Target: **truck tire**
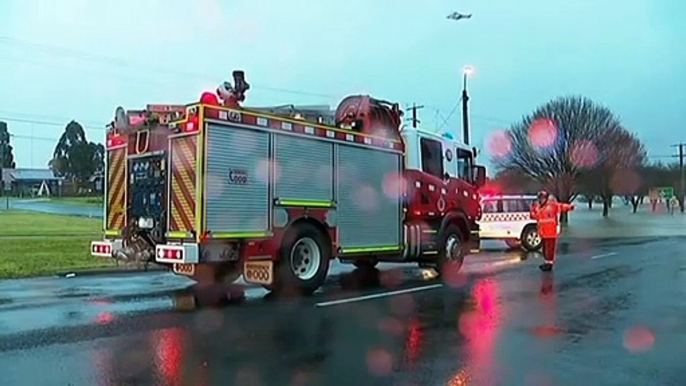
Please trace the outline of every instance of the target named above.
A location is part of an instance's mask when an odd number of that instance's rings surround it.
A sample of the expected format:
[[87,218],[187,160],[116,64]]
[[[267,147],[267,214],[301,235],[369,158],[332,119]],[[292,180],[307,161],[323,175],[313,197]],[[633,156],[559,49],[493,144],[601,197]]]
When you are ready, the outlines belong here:
[[466,254],[466,245],[464,241],[465,239],[461,230],[458,226],[451,224],[444,229],[439,238],[438,249],[437,272],[442,276],[446,275],[446,270],[450,270],[453,274],[459,271],[463,265]]
[[280,258],[276,270],[275,284],[272,288],[278,292],[294,293],[302,295],[310,295],[320,287],[324,282],[328,273],[332,252],[328,237],[312,224],[306,222],[297,224],[286,233],[280,248]]
[[536,251],[540,249],[542,245],[542,241],[538,233],[536,225],[528,225],[523,229],[521,237],[521,243],[525,250],[530,251]]

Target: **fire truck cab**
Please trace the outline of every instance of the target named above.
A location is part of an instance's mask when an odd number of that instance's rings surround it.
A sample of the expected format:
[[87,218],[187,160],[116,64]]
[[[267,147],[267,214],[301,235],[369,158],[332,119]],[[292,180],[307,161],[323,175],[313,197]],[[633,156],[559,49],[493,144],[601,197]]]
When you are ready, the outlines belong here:
[[224,82],[215,93],[203,93],[200,102],[183,106],[151,107],[142,111],[127,112],[119,108],[107,136],[107,175],[104,240],[91,243],[92,255],[168,265],[177,274],[188,276],[201,283],[232,282],[242,274],[245,280],[273,290],[294,290],[306,294],[314,291],[324,282],[332,259],[368,268],[381,261],[413,263],[436,268],[439,272],[460,268],[466,253],[478,251],[480,207],[477,189],[485,183],[485,168],[474,164],[475,151],[446,134],[440,135],[403,125],[399,105],[362,95],[345,97],[336,110],[332,126],[319,119],[304,119],[296,114],[276,114],[240,106],[249,87],[241,71],[234,73],[234,84]]

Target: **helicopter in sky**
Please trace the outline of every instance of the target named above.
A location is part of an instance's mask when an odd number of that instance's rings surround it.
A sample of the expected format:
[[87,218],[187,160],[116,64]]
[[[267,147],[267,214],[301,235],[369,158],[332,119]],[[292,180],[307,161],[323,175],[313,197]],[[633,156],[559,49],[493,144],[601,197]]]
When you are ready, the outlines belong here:
[[448,19],[454,20],[458,21],[464,19],[470,19],[472,16],[472,14],[464,14],[457,12],[453,12],[453,13],[448,15],[447,18]]

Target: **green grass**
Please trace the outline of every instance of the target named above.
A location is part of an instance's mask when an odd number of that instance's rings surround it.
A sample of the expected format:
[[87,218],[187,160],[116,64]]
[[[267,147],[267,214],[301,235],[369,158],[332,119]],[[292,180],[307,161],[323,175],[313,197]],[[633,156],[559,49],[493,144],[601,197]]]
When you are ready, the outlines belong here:
[[102,220],[80,217],[8,210],[1,210],[0,215],[0,279],[17,278],[52,274],[65,271],[109,267],[114,267],[114,262],[106,258],[97,258],[90,256],[90,241],[101,239]]
[[103,226],[103,220],[91,218],[61,215],[30,212],[11,210],[6,211],[2,210],[0,213],[0,237],[7,236],[79,236],[100,237]]
[[10,279],[52,274],[66,271],[114,267],[114,263],[111,259],[91,257],[89,253],[90,242],[94,239],[90,237],[50,237],[48,238],[19,238],[1,239],[2,248],[0,248],[0,279]]

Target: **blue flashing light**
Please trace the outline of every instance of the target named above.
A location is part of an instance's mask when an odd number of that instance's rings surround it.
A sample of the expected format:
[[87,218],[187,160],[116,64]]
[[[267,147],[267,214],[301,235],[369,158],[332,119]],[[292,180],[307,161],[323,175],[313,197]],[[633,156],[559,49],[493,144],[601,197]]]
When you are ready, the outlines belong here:
[[453,137],[452,133],[446,132],[444,134],[443,132],[443,137],[449,140],[454,140],[454,135]]

